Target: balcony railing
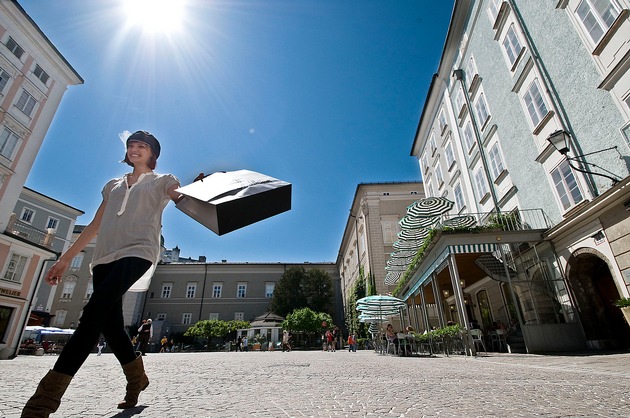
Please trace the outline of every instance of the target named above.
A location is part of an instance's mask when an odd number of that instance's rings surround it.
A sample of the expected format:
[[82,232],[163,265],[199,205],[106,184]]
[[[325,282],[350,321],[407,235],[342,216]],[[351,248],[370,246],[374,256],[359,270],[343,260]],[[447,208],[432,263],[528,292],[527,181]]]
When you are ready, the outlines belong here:
[[47,231],[42,231],[35,228],[28,224],[18,220],[14,213],[13,213],[5,230],[5,234],[12,235],[37,245],[49,248],[52,248],[55,236],[53,228]]
[[488,213],[465,213],[457,215],[446,214],[441,216],[439,222],[434,229],[455,228],[473,228],[475,227],[499,229],[507,231],[544,230],[551,228],[553,224],[542,209],[528,209],[509,212],[503,212],[498,214],[494,212]]

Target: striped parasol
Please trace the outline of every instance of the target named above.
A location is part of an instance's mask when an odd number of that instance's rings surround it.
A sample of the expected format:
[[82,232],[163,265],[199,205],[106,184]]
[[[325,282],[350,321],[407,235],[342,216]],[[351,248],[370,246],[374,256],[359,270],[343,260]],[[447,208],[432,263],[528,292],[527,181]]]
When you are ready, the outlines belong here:
[[390,256],[393,259],[398,258],[402,258],[406,259],[410,257],[414,257],[415,256],[417,252],[412,250],[399,250],[401,251],[396,251],[391,253]]
[[388,272],[385,277],[384,282],[385,285],[393,285],[397,283],[402,275],[402,272]]
[[415,202],[408,206],[407,211],[407,216],[424,217],[433,217],[438,216],[447,212],[454,206],[454,202],[442,197],[430,197],[428,198],[422,199]]
[[477,224],[477,221],[475,217],[470,215],[462,215],[464,216],[459,216],[448,219],[442,222],[443,227],[460,228],[471,227]]
[[415,229],[432,227],[434,225],[438,222],[438,216],[425,217],[421,217],[411,216],[407,215],[401,219],[398,223],[403,230],[408,229]]
[[399,239],[404,240],[423,241],[429,234],[429,229],[408,229],[400,231],[397,235]]
[[393,243],[393,247],[397,250],[406,251],[410,251],[408,250],[414,251],[414,253],[422,246],[423,242],[422,240],[399,240]]
[[407,265],[405,264],[403,265],[389,265],[385,267],[385,270],[389,272],[402,272],[406,271],[407,267]]

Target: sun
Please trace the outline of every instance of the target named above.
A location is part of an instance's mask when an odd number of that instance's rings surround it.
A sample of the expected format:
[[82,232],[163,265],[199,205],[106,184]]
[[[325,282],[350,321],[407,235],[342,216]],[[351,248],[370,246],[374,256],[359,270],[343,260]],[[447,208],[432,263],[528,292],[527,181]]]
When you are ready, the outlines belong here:
[[140,27],[144,32],[151,33],[161,33],[168,34],[178,32],[182,28],[185,15],[185,0],[122,0],[122,3],[128,26],[135,27]]

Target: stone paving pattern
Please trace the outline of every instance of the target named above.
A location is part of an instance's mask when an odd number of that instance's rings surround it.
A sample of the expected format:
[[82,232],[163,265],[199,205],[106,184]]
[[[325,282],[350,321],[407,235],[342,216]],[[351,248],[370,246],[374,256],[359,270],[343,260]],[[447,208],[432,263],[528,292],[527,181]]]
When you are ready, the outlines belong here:
[[[337,417],[630,417],[630,353],[575,355],[535,355],[490,353],[474,358],[460,356],[402,357],[379,355],[371,351],[347,352],[296,351],[286,352],[268,352],[162,353],[144,357],[151,384],[141,395],[138,407],[125,411],[117,410],[116,405],[124,396],[125,379],[113,354],[91,355],[75,377],[64,397],[60,408],[52,417]],[[55,356],[20,356],[15,359],[0,361],[0,417],[19,417],[21,408],[34,391],[39,380],[54,364]]]

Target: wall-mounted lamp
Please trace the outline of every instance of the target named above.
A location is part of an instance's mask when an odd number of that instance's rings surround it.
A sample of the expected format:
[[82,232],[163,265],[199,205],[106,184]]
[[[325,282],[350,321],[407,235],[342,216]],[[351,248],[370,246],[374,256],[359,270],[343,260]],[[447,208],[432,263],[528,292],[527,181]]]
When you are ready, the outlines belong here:
[[442,292],[444,296],[444,298],[448,298],[450,294],[449,290],[443,290]]
[[[585,161],[584,157],[614,149],[616,150],[617,146],[612,147],[573,157],[567,156],[571,148],[571,135],[567,132],[563,130],[557,130],[550,134],[547,140],[559,153],[565,157],[570,167],[578,171],[588,174],[600,176],[604,177],[612,181],[613,187],[620,179],[606,174],[595,172],[582,168],[574,166],[571,162],[579,162],[588,167],[592,167],[601,170],[608,171],[601,167]],[[607,172],[613,175],[615,173]]]
[[460,279],[460,287],[464,288],[466,287],[466,283],[464,279]]

